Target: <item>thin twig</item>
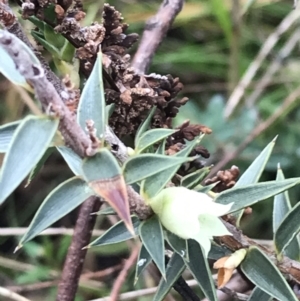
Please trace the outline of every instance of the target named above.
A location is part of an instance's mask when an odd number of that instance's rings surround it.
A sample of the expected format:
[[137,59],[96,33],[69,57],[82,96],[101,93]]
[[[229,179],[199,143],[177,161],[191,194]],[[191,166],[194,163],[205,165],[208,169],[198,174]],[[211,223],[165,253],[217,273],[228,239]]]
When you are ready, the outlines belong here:
[[92,230],[94,226],[96,216],[89,214],[99,209],[101,204],[98,198],[94,197],[90,197],[85,201],[81,207],[75,226],[73,238],[70,247],[69,247],[60,282],[58,287],[58,291],[56,301],[73,301],[78,287],[78,284],[84,261],[87,249],[82,249],[89,243],[91,236]]
[[141,40],[140,44],[136,52],[132,62],[132,67],[134,67],[135,71],[140,74],[144,74],[147,70],[156,51],[172,24],[174,20],[177,15],[181,10],[183,6],[184,0],[164,0],[159,9],[156,15],[151,18],[147,21]]
[[[26,298],[3,287],[0,287],[0,296],[11,299],[11,300],[18,301],[30,301],[30,300]],[[5,300],[7,300],[6,298]]]
[[126,261],[123,268],[115,281],[112,288],[110,296],[110,301],[115,301],[119,300],[119,293],[121,288],[123,284],[126,280],[127,275],[130,269],[134,264],[138,256],[139,252],[139,246],[135,246],[132,251],[131,255],[130,256]]
[[214,174],[220,170],[231,161],[237,157],[252,141],[270,127],[274,123],[289,112],[294,104],[300,97],[300,88],[297,88],[291,93],[286,97],[281,106],[277,108],[277,109],[268,119],[263,122],[259,123],[259,125],[255,127],[242,143],[233,151],[229,153],[227,153],[224,157],[219,163],[215,165],[211,171],[210,176]]
[[[23,272],[32,271],[36,269],[36,266],[31,264],[25,263],[5,257],[0,256],[0,266],[5,268]],[[59,276],[59,272],[58,272],[54,270],[49,270],[48,273],[48,277],[54,278]]]
[[[72,236],[74,233],[74,229],[66,228],[49,228],[38,234],[38,236],[50,236],[61,235]],[[28,230],[28,228],[22,227],[18,227],[14,228],[0,228],[0,236],[20,236],[25,234]],[[92,236],[100,236],[105,232],[102,230],[94,229],[92,233]]]
[[268,85],[270,85],[271,82],[275,73],[279,71],[284,62],[285,58],[287,58],[296,46],[299,41],[300,37],[300,30],[299,28],[294,31],[294,32],[288,40],[281,49],[276,58],[268,68],[264,75],[262,77],[257,83],[253,91],[250,96],[246,98],[245,102],[247,107],[252,107]]
[[[124,293],[120,295],[119,296],[119,301],[126,300],[130,300],[135,299],[139,297],[142,297],[154,294],[157,291],[158,287],[151,287],[153,288],[149,288],[135,291]],[[196,280],[190,280],[186,283],[191,287],[197,286],[198,284]],[[111,301],[110,297],[109,296],[107,297],[90,300],[91,301]]]
[[[122,268],[122,264],[118,264],[118,265],[108,268],[107,269],[94,272],[88,272],[81,275],[79,282],[79,286],[97,289],[104,286],[104,283],[102,286],[102,282],[99,282],[100,279],[109,275]],[[50,287],[56,286],[59,282],[59,280],[49,280],[51,281],[46,281],[29,284],[12,286],[8,286],[7,288],[12,291],[18,293],[30,292],[40,290],[46,289]],[[97,281],[89,280],[92,278],[97,278]],[[36,267],[34,266],[33,266],[32,270]],[[57,276],[59,276],[58,272],[57,274],[56,272]]]
[[229,99],[224,112],[225,117],[229,118],[239,103],[250,83],[265,59],[277,43],[283,33],[284,33],[299,19],[300,15],[300,9],[298,8],[289,13],[280,24],[276,29],[267,39],[260,50],[258,54],[246,71],[236,88],[234,90]]

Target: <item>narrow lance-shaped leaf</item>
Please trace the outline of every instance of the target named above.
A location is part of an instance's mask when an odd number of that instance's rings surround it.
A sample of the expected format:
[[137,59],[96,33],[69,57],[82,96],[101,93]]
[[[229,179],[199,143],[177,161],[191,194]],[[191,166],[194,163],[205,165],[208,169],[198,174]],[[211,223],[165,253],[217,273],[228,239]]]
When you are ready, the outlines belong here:
[[66,39],[66,38],[59,33],[56,33],[53,27],[52,27],[46,23],[44,23],[44,28],[43,33],[45,37],[46,41],[47,41],[53,44],[56,48],[60,49],[64,46]]
[[[289,195],[287,191],[279,194],[274,197],[273,216],[273,233],[275,234],[280,225],[288,213],[291,211],[292,207],[289,199]],[[294,237],[289,243],[284,250],[284,254],[290,258],[296,260],[300,260],[300,251],[299,240],[298,235],[294,235]],[[276,180],[280,181],[285,179],[283,172],[278,164],[277,175]],[[289,239],[293,232],[290,232],[288,235]],[[283,232],[282,235],[286,235]],[[280,229],[285,230],[286,229]]]
[[177,253],[173,253],[173,254],[167,266],[166,273],[166,279],[161,278],[161,279],[154,297],[153,296],[153,301],[163,301],[166,296],[171,289],[175,282],[176,282],[183,272],[185,268],[185,264],[182,258]]
[[206,186],[198,185],[197,186],[194,190],[196,190],[198,192],[207,193],[213,189],[213,188],[219,184],[219,180],[218,182],[214,183],[211,184]]
[[[132,233],[129,232],[126,225],[125,226],[124,221],[120,221],[114,225],[110,228],[101,236],[96,239],[87,246],[89,247],[98,246],[112,244],[122,242],[132,238]],[[136,216],[132,216],[132,222],[134,230],[135,235],[139,234],[138,233],[138,228],[141,222],[140,221]]]
[[140,250],[139,255],[136,266],[135,274],[135,278],[134,282],[136,285],[136,281],[137,283],[139,277],[141,274],[151,262],[152,261],[152,257],[151,256],[147,250],[144,245],[142,245]]
[[116,212],[112,209],[114,208],[108,207],[106,207],[106,208],[92,214],[95,215],[116,215]]
[[49,146],[58,126],[58,120],[53,118],[28,116],[22,121],[20,125],[14,133],[10,145],[3,162],[0,177],[0,205],[5,200],[24,179],[39,161]]
[[128,159],[125,163],[123,167],[123,173],[127,184],[131,184],[142,180],[146,178],[156,174],[168,168],[172,167],[177,166],[177,168],[182,164],[189,161],[194,160],[194,158],[182,158],[173,156],[169,156],[153,154],[140,154],[142,155],[135,156]]
[[166,232],[166,239],[169,244],[175,252],[179,254],[182,258],[185,258],[188,262],[189,260],[188,251],[187,240],[181,238],[171,232],[167,231]]
[[218,301],[214,284],[208,263],[203,251],[199,244],[194,240],[190,239],[188,242],[189,262],[186,262],[186,264],[197,281],[201,289],[207,298],[211,301]]
[[37,42],[41,44],[49,53],[57,58],[61,57],[60,56],[59,50],[51,43],[45,40],[44,38],[40,37],[40,36],[37,32],[33,31],[32,30],[31,34]]
[[300,231],[300,225],[299,221],[300,211],[300,203],[297,203],[292,209],[285,217],[275,233],[274,238],[275,245],[275,249],[279,257],[282,253]]
[[140,153],[152,145],[153,145],[156,143],[157,143],[167,137],[176,132],[176,130],[166,129],[153,129],[144,133],[137,141],[137,143],[135,147],[137,153]]
[[105,109],[106,113],[106,124],[108,124],[108,121],[114,111],[115,107],[115,105],[113,102],[112,104],[106,105]]
[[224,246],[221,246],[217,244],[214,242],[212,242],[210,252],[209,250],[208,258],[210,259],[217,260],[221,258],[222,257],[228,256],[228,255],[232,254],[232,251],[228,249]]
[[256,158],[246,170],[239,179],[236,183],[234,187],[238,187],[247,185],[257,183],[261,175],[264,170],[267,163],[273,150],[277,137],[275,137],[263,150]]
[[[247,169],[242,175],[236,183],[234,187],[239,187],[251,184],[257,183],[269,159],[274,147],[277,137],[275,137],[264,149],[259,155],[251,164]],[[243,214],[244,210],[239,211],[232,214],[236,218],[236,222],[237,226],[239,226],[240,220]]]
[[[182,163],[181,163],[168,168],[166,167],[158,173],[145,179],[142,184],[143,194],[148,197],[146,198],[151,198],[153,197],[161,191],[172,178],[180,167]],[[195,138],[192,142],[188,143],[184,149],[172,156],[170,157],[187,158],[190,153],[194,148],[197,144],[199,144],[202,139],[205,135],[200,135],[199,137]]]
[[7,152],[8,149],[14,133],[18,126],[20,125],[21,121],[18,121],[10,123],[0,126],[0,153],[4,153]]
[[87,120],[94,120],[94,126],[97,131],[97,137],[102,137],[103,139],[105,129],[106,115],[106,108],[105,103],[103,83],[102,76],[102,54],[100,51],[97,56],[97,59],[91,74],[88,79],[83,89],[80,99],[78,109],[78,121],[82,128],[85,129]]
[[160,144],[157,149],[156,152],[156,154],[164,155],[165,154],[165,150],[166,140],[165,138]]
[[52,191],[43,202],[39,208],[32,221],[27,231],[21,240],[19,244],[18,249],[24,244],[39,234],[44,230],[77,207],[82,203],[89,197],[93,195],[93,192],[83,180],[79,178],[75,177],[68,180],[61,184]]
[[41,159],[40,160],[36,165],[31,171],[26,184],[25,187],[27,187],[39,172],[42,168],[49,157],[53,152],[54,148],[53,147],[49,147],[45,152]]
[[142,222],[139,228],[139,234],[142,241],[145,247],[160,271],[163,277],[165,278],[165,257],[164,250],[165,252],[164,243],[164,239],[163,234],[162,227],[158,218],[155,214],[154,216]]
[[232,207],[228,213],[230,213],[252,205],[262,200],[266,199],[284,191],[300,183],[300,178],[292,178],[281,181],[272,181],[254,184],[230,189],[219,194],[215,200],[217,203],[226,204],[233,203]]
[[189,174],[181,179],[181,186],[191,189],[198,185],[209,173],[211,169],[211,167],[204,167],[190,174]]
[[134,143],[136,147],[137,143],[137,142],[142,135],[148,130],[153,116],[156,110],[156,106],[154,106],[150,111],[147,117],[143,123],[139,127],[135,136],[135,140]]
[[242,270],[248,279],[262,290],[273,297],[281,301],[296,301],[298,300],[288,284],[280,272],[263,252],[259,248],[255,247],[250,247],[246,257],[240,265]]
[[57,147],[57,149],[60,153],[66,162],[73,173],[77,176],[81,176],[83,175],[82,166],[82,158],[79,157],[73,150],[69,148],[64,146],[59,146],[61,147]]
[[121,173],[121,169],[118,163],[114,157],[108,149],[104,148],[99,151],[94,157],[86,158],[83,162],[82,168],[85,180],[87,181],[90,187],[94,190],[96,194],[104,198],[109,204],[117,213],[120,217],[125,223],[129,230],[132,234],[134,233],[132,224],[130,216],[129,205],[126,186],[125,181]]

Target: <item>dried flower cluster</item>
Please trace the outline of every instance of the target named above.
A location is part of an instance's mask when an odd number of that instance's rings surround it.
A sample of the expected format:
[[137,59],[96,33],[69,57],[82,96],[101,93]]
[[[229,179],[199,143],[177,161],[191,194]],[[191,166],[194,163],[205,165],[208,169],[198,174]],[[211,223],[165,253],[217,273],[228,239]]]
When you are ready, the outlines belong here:
[[205,185],[208,185],[219,182],[213,189],[214,192],[221,192],[228,189],[232,188],[235,184],[239,176],[240,172],[238,167],[233,165],[230,169],[222,171],[219,171],[213,178],[205,180]]
[[[149,74],[149,75],[138,74],[130,64],[129,48],[139,39],[136,33],[127,34],[128,24],[124,23],[121,13],[108,4],[104,5],[102,23],[93,22],[90,26],[81,27],[80,21],[85,17],[81,0],[74,1],[60,0],[56,2],[52,0],[29,0],[22,5],[24,19],[33,14],[55,28],[56,32],[60,33],[69,40],[76,49],[75,57],[80,60],[81,71],[86,75],[90,74],[100,47],[103,54],[103,74],[105,82],[105,91],[107,104],[114,104],[114,110],[110,118],[109,123],[117,136],[121,138],[127,135],[134,135],[139,126],[145,119],[153,106],[157,107],[152,120],[151,128],[172,128],[172,120],[177,114],[181,106],[185,105],[188,100],[186,97],[177,97],[183,86],[179,79],[168,75]],[[201,133],[210,134],[212,130],[203,125],[191,124],[188,120],[178,127],[178,131],[167,140],[166,153],[170,155],[176,153],[185,147],[185,140],[191,141]],[[74,96],[66,103],[71,111],[75,112],[80,95],[78,90],[73,88],[70,78],[66,77],[64,82],[70,95]],[[198,155],[205,158],[210,156],[209,152],[202,146],[198,146],[192,151],[191,156]],[[183,168],[185,172],[203,167],[203,162],[199,158]],[[45,11],[45,7],[52,8],[55,16],[55,21],[49,21]]]

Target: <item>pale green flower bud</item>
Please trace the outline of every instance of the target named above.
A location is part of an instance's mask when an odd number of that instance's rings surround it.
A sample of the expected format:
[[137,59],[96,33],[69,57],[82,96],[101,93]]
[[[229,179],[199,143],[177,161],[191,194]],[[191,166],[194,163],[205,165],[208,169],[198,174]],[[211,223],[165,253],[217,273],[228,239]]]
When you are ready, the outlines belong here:
[[215,236],[231,235],[231,234],[218,217],[226,214],[231,208],[232,204],[223,205],[214,202],[208,195],[191,190],[184,187],[171,187],[163,190],[156,196],[149,201],[149,204],[153,210],[158,216],[163,226],[171,232],[184,239],[195,239],[201,246],[204,249],[206,257],[210,249],[211,245],[210,240]]
[[135,155],[135,152],[131,147],[127,147],[127,153],[129,157],[130,155],[130,157]]

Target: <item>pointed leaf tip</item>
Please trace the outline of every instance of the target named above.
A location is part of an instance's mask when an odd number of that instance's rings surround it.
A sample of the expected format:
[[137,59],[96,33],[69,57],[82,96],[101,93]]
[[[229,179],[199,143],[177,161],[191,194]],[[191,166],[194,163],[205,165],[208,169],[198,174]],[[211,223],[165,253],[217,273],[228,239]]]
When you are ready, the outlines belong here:
[[90,187],[99,195],[105,199],[108,203],[116,212],[119,216],[124,222],[127,228],[132,235],[134,235],[134,231],[130,215],[129,205],[126,186],[123,176],[119,175],[113,178],[105,180],[100,180],[89,183]]
[[21,244],[19,244],[14,250],[13,252],[14,254],[22,248],[24,246]]
[[126,184],[124,178],[121,173],[121,170],[118,163],[109,150],[104,148],[99,151],[96,155],[87,159],[83,163],[82,168],[85,179],[93,190],[98,196],[103,197],[116,212],[126,225],[129,231],[133,234],[133,227],[130,216],[129,204],[128,200]]

